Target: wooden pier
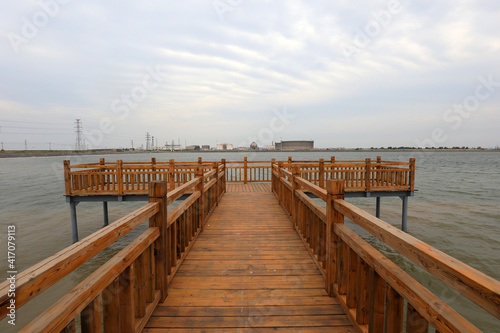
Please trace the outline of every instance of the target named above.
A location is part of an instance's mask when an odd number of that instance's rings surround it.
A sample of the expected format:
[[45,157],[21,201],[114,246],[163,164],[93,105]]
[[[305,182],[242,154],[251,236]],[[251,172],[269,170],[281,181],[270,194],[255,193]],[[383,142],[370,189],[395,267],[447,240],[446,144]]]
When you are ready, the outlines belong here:
[[[20,332],[76,332],[78,325],[83,332],[256,332],[281,331],[304,332],[428,332],[430,326],[441,332],[480,332],[477,328],[366,242],[344,223],[345,218],[351,220],[495,317],[500,320],[500,282],[495,280],[405,233],[345,201],[347,180],[317,175],[317,180],[311,180],[304,164],[272,161],[269,165],[270,183],[260,184],[249,179],[241,184],[228,182],[227,163],[198,164],[189,179],[172,187],[168,179],[152,180],[147,185],[148,201],[144,206],[16,276],[16,298],[9,297],[9,281],[0,284],[0,318],[8,317],[12,301],[18,309],[148,219],[149,228],[26,326]],[[166,207],[179,198],[186,198],[171,211]],[[375,185],[369,177],[364,187]],[[396,185],[396,191],[402,190],[402,185]]]

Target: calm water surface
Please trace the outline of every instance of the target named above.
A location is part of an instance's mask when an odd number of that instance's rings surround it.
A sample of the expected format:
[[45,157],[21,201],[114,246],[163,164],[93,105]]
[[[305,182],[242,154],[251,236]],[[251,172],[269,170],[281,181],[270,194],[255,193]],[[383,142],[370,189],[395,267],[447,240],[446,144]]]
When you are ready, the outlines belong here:
[[[408,161],[409,157],[417,157],[416,194],[409,201],[408,225],[410,234],[500,281],[500,152],[416,152],[410,153],[388,152],[377,153],[357,152],[335,153],[336,160],[375,159],[378,154],[385,160]],[[44,259],[71,244],[71,232],[69,206],[63,197],[64,187],[62,164],[65,157],[46,157],[42,158],[1,158],[0,164],[0,278],[7,278],[7,257],[6,240],[7,226],[16,225],[16,270],[21,271]],[[421,283],[486,332],[500,332],[500,322],[457,294],[422,270],[406,260],[355,225],[349,224]],[[0,324],[0,332],[15,332],[58,299],[125,245],[148,227],[144,224],[25,306],[17,310],[17,327],[12,327],[3,320]],[[109,161],[121,159],[125,161],[147,161],[154,157],[159,161],[167,161],[172,158],[179,161],[195,161],[200,155],[205,160],[242,160],[245,155],[254,160],[286,159],[288,155],[296,159],[329,159],[331,155],[324,152],[266,153],[174,153],[93,156],[73,156],[69,158],[73,164],[84,162],[98,162],[100,156]],[[98,203],[80,203],[77,208],[80,240],[102,227],[102,205]],[[400,228],[401,214],[401,200],[397,198],[383,198],[381,219]],[[139,207],[144,203],[109,203],[110,221],[116,220]],[[375,199],[357,198],[349,201],[374,214],[375,210]]]

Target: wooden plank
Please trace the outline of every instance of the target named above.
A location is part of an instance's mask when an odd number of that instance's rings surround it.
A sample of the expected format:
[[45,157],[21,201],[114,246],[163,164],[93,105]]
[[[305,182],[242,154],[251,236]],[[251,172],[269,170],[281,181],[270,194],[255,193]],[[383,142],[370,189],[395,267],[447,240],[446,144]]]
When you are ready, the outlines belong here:
[[101,332],[101,299],[99,295],[98,297],[91,302],[81,313],[81,329],[82,333],[92,333]]
[[403,328],[404,303],[404,299],[398,294],[396,290],[392,288],[388,283],[386,289],[386,304],[385,327],[385,333],[397,333],[402,332]]
[[228,192],[222,198],[217,208],[206,222],[204,230],[169,285],[169,296],[159,305],[146,325],[144,332],[159,328],[169,331],[173,329],[199,330],[248,328],[265,329],[299,328],[302,332],[314,327],[329,331],[336,326],[346,331],[354,328],[336,298],[328,296],[324,288],[324,279],[295,231],[291,229],[288,215],[279,204],[272,192],[242,192],[244,190],[259,190],[258,184],[248,184],[238,192]]

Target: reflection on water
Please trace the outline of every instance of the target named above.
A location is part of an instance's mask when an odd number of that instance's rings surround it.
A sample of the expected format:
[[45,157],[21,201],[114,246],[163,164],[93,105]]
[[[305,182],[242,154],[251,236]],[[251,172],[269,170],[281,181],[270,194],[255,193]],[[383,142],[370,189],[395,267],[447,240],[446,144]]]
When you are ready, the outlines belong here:
[[[378,154],[385,160],[407,161],[409,157],[417,156],[416,193],[409,201],[409,233],[444,252],[493,277],[500,281],[500,152],[446,152],[418,154],[393,152],[372,153],[360,152],[334,153],[337,160],[363,160],[368,157],[375,159]],[[0,242],[5,245],[7,226],[14,224],[17,228],[16,266],[20,272],[71,244],[71,229],[68,205],[63,197],[64,187],[62,166],[64,157],[48,157],[44,158],[16,158],[0,159]],[[349,225],[422,284],[451,305],[484,331],[500,331],[499,322],[481,310],[379,241],[351,223]],[[114,244],[27,305],[18,310],[17,329],[8,326],[5,320],[0,323],[0,332],[15,332],[55,301],[146,229],[148,225],[144,224]],[[245,155],[251,160],[287,159],[288,155],[297,160],[301,159],[314,160],[321,158],[329,159],[332,154],[321,152],[229,153],[169,153],[96,156],[73,156],[69,158],[73,164],[85,162],[97,162],[101,156],[110,162],[119,159],[126,161],[147,161],[154,157],[159,161],[196,161],[200,155],[205,160],[242,160]],[[102,228],[102,205],[98,203],[80,203],[77,207],[80,239]],[[401,215],[401,200],[397,198],[383,198],[381,218],[392,225],[400,227]],[[140,207],[143,203],[109,203],[109,214],[111,222]],[[375,209],[375,199],[354,198],[349,201],[374,215]],[[7,251],[0,251],[0,277],[5,280],[7,268]]]

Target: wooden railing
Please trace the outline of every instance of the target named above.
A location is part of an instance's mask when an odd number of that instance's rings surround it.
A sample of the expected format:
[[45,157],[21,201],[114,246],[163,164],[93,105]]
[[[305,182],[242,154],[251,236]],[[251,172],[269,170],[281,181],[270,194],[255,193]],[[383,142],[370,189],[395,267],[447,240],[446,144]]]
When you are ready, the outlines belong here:
[[[428,290],[344,224],[344,218],[348,218],[409,259],[469,299],[500,320],[500,282],[497,281],[405,233],[345,201],[344,197],[345,189],[345,180],[328,180],[324,189],[301,177],[304,173],[298,166],[293,166],[291,173],[280,164],[276,163],[273,166],[273,191],[283,206],[290,214],[292,223],[325,277],[325,287],[330,296],[337,296],[341,304],[352,321],[361,332],[401,332],[406,321],[406,332],[428,332],[429,323],[439,332],[478,332],[479,330],[444,302]],[[326,203],[326,208],[309,197],[307,193],[312,193]]]
[[[149,219],[149,229],[143,233],[59,300],[21,330],[21,332],[76,332],[76,318],[80,313],[81,332],[101,332],[101,327],[106,332],[140,332],[151,315],[158,302],[165,300],[170,282],[203,228],[204,222],[215,208],[225,191],[225,174],[224,165],[213,164],[209,172],[203,172],[206,166],[198,166],[193,179],[167,193],[168,183],[164,180],[155,180],[148,184],[149,203],[130,214],[17,275],[15,299],[9,295],[9,281],[0,284],[0,320],[9,314],[9,306],[13,300],[17,310],[24,305],[145,221]],[[183,195],[190,195],[167,214],[167,206]]]
[[[119,160],[115,163],[108,163],[101,159],[100,163],[70,165],[69,161],[64,161],[66,195],[130,195],[147,194],[149,182],[160,180],[170,183],[168,188],[172,189],[188,182],[194,178],[196,169],[201,166],[206,172],[213,167],[213,162],[205,162],[200,158],[195,162],[157,162],[154,157],[151,162],[124,162]],[[294,161],[290,158],[286,161],[281,161],[281,166],[289,171],[296,165],[300,168],[300,177],[325,189],[325,179],[341,179],[345,181],[345,192],[401,191],[415,191],[415,159],[405,162],[382,161],[380,157],[373,161],[369,159],[362,161],[336,161],[333,156],[328,162],[323,159],[316,161]],[[224,164],[226,172],[225,181],[231,183],[271,182],[272,174],[271,164],[277,161],[248,161],[246,156],[243,161],[227,161],[223,160],[218,164]]]

